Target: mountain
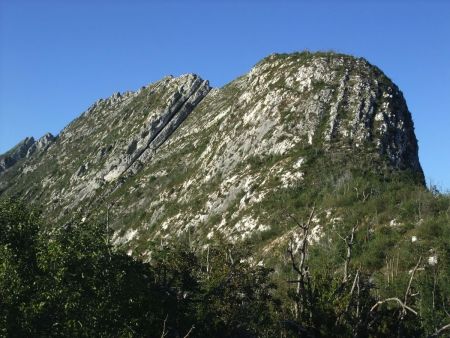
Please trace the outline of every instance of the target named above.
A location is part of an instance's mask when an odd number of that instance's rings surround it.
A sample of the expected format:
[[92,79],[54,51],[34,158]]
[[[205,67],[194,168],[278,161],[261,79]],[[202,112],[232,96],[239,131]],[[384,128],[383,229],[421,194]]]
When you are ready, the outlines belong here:
[[203,243],[218,235],[236,241],[258,236],[265,249],[285,243],[287,231],[282,225],[284,215],[315,203],[323,212],[315,218],[317,239],[323,234],[323,225],[342,216],[336,208],[323,204],[323,190],[341,190],[358,179],[367,180],[370,176],[379,181],[403,180],[412,186],[424,186],[424,177],[418,157],[418,147],[411,115],[400,90],[384,73],[364,59],[340,54],[303,52],[291,54],[273,54],[259,62],[249,72],[221,88],[211,88],[207,81],[193,74],[164,78],[135,92],[116,93],[107,99],[101,99],[62,130],[55,139],[51,134],[36,142],[29,137],[1,158],[0,193],[5,196],[18,196],[43,207],[45,215],[63,224],[75,219],[107,219],[114,232],[114,242],[136,253],[146,255],[147,242],[188,234],[192,241]]
[[118,93],[96,102],[55,137],[48,133],[36,142],[31,136],[0,157],[0,336],[211,337],[441,337],[450,330],[448,311],[450,304],[450,198],[433,187],[426,188],[411,115],[399,88],[380,70],[363,59],[341,54],[304,52],[291,54],[273,54],[260,61],[246,74],[218,89],[196,75],[168,76],[135,92]]

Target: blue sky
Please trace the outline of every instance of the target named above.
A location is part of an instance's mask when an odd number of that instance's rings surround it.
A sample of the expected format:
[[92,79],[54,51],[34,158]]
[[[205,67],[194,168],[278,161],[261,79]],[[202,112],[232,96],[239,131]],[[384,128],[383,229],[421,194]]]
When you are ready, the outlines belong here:
[[363,1],[182,1],[19,1],[0,0],[0,154],[27,136],[41,137],[47,131],[57,134],[63,127],[80,114],[98,98],[107,97],[116,91],[134,90],[169,74],[177,75],[194,72],[207,79],[215,86],[221,86],[247,71],[263,57],[274,52],[330,50],[362,56],[381,68],[403,91],[414,120],[420,149],[420,157],[427,179],[445,191],[450,187],[450,1],[397,1],[393,0]]

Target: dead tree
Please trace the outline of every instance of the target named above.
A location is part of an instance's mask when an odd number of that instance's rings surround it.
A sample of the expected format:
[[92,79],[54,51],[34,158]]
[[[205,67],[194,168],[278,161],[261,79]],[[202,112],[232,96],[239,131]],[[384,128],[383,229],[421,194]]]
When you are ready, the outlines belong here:
[[345,237],[341,236],[336,230],[336,233],[345,244],[346,248],[346,255],[344,263],[344,270],[342,283],[344,284],[348,282],[350,275],[348,271],[352,253],[352,248],[354,243],[355,233],[356,230],[358,226],[358,224],[357,224],[352,227],[350,234]]
[[416,316],[418,315],[417,311],[415,310],[407,304],[411,289],[412,284],[415,274],[418,270],[421,262],[421,257],[419,257],[417,264],[411,272],[411,275],[402,301],[399,297],[392,297],[381,300],[374,304],[370,310],[372,313],[376,308],[385,303],[393,303],[398,305],[401,309],[399,316],[399,331],[401,326],[400,325],[404,319],[408,312]]
[[[293,270],[297,273],[297,280],[291,280],[290,283],[296,283],[297,285],[296,291],[298,299],[295,304],[295,316],[298,320],[299,315],[309,309],[309,317],[312,318],[312,312],[310,307],[312,298],[308,268],[306,264],[308,248],[308,238],[311,224],[315,211],[315,206],[313,206],[307,221],[305,222],[298,221],[292,214],[288,214],[289,218],[295,222],[300,232],[300,235],[302,239],[300,246],[295,251],[294,244],[294,240],[292,237],[287,251],[289,253]],[[298,260],[295,256],[298,255]]]
[[[349,272],[349,268],[352,255],[352,249],[354,244],[355,236],[355,232],[359,224],[355,224],[352,228],[349,234],[345,237],[341,236],[337,231],[335,231],[341,240],[345,243],[346,249],[346,254],[344,262],[344,269],[342,281],[340,287],[336,290],[336,294],[341,295],[346,288],[347,283],[350,279],[351,275]],[[344,311],[337,316],[336,321],[336,325],[344,320],[344,316],[349,313],[350,307],[352,305],[356,289],[356,317],[359,317],[360,313],[360,270],[358,269],[353,280],[352,286],[349,293],[349,298],[348,302]]]

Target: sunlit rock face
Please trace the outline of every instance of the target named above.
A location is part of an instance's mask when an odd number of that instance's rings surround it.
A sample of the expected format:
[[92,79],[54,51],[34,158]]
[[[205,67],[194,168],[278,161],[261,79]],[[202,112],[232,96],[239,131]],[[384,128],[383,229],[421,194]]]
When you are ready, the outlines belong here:
[[39,154],[47,149],[47,147],[56,139],[51,133],[47,133],[36,141],[33,137],[28,137],[20,142],[8,152],[0,156],[0,173],[8,169],[13,166],[18,162],[22,160],[30,157],[35,153]]
[[[323,158],[347,158],[373,170],[408,171],[424,182],[412,120],[401,91],[378,69],[365,60],[334,53],[306,53],[274,54],[262,60],[247,73],[221,88],[211,89],[208,82],[193,74],[165,78],[135,92],[117,93],[107,99],[98,100],[85,112],[66,127],[56,138],[50,136],[26,146],[14,162],[5,170],[5,156],[0,161],[0,194],[22,196],[31,202],[44,205],[46,213],[62,224],[78,217],[84,221],[104,218],[107,210],[110,224],[114,231],[114,243],[127,246],[136,254],[145,254],[147,242],[189,233],[195,241],[203,242],[219,234],[235,241],[271,231],[275,222],[266,210],[267,201],[305,184],[317,168],[311,165],[312,155],[320,153]],[[317,238],[322,236],[321,224],[337,219],[328,212],[314,219]],[[269,240],[277,243],[287,236],[287,232]],[[349,173],[342,168],[342,182]]]

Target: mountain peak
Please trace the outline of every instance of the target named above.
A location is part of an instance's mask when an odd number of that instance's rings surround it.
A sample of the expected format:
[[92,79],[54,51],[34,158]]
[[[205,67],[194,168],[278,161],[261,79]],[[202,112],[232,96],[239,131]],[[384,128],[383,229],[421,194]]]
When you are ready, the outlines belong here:
[[298,133],[306,135],[309,145],[315,139],[330,145],[339,142],[359,147],[369,143],[376,146],[380,153],[388,157],[392,166],[401,169],[411,169],[423,176],[418,157],[418,148],[412,118],[402,94],[398,88],[384,73],[364,59],[332,52],[322,53],[301,52],[289,54],[272,54],[258,63],[243,80],[242,88],[246,88],[246,96],[254,96],[258,93],[266,93],[266,97],[272,97],[272,102],[278,102],[277,109],[285,111],[289,115],[294,115],[299,127]]

